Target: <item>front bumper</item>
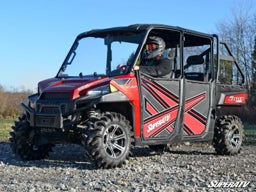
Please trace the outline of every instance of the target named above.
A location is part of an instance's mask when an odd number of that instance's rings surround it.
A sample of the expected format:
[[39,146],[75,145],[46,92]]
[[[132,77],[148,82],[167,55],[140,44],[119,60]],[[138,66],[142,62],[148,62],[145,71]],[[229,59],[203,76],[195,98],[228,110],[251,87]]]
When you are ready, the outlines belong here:
[[[41,108],[44,110],[38,110],[38,111],[22,103],[22,107],[23,107],[27,114],[27,119],[30,124],[31,127],[37,127],[54,128],[58,128],[62,129],[63,127],[63,120],[64,122],[63,114],[61,111],[63,107],[62,107],[58,105],[41,105]],[[50,110],[47,112],[45,111]]]
[[[21,104],[27,115],[27,120],[30,124],[31,127],[48,128],[64,129],[72,124],[72,116],[77,113],[80,113],[81,111],[85,111],[91,108],[100,101],[100,97],[91,97],[81,98],[74,101],[68,100],[42,100],[38,99],[37,95],[33,95],[29,97],[29,103],[30,104],[26,105],[23,103]],[[68,123],[63,123],[66,122]]]

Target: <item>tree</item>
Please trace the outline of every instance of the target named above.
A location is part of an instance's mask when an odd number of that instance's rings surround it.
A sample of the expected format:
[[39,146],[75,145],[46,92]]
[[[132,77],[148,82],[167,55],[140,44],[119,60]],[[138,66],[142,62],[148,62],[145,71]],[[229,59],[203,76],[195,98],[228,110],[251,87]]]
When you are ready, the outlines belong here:
[[252,80],[251,93],[251,97],[252,103],[254,106],[255,108],[256,104],[256,36],[255,34],[254,45],[254,49],[252,53]]
[[[252,1],[244,1],[243,4],[238,0],[238,4],[233,7],[231,19],[227,19],[217,24],[218,33],[222,41],[225,41],[229,46],[231,50],[239,64],[241,68],[244,73],[247,87],[249,94],[248,105],[244,106],[241,110],[238,115],[245,121],[250,122],[255,124],[256,108],[256,61],[256,52],[256,17],[256,13],[252,11]],[[233,74],[233,79],[236,79],[236,73]]]
[[252,56],[254,41],[254,37],[256,33],[256,15],[252,15],[251,10],[252,6],[249,2],[248,4],[241,4],[236,6],[238,7],[233,8],[232,12],[232,16],[231,20],[227,20],[220,22],[217,26],[221,39],[227,43],[232,51],[241,67],[244,72],[247,84],[249,90],[251,85],[252,79]]
[[3,118],[17,118],[23,111],[21,107],[20,108],[20,103],[26,101],[28,96],[32,94],[32,92],[28,90],[29,91],[22,91],[18,92],[12,91],[6,91],[0,84],[0,119]]

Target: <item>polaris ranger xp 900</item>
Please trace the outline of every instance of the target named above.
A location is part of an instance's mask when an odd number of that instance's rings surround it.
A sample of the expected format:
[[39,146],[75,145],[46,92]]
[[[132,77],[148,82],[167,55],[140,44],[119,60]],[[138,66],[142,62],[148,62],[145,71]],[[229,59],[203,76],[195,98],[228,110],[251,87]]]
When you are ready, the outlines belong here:
[[[47,157],[55,144],[64,143],[75,143],[83,146],[97,167],[108,168],[120,166],[126,161],[132,147],[147,145],[153,149],[180,142],[212,141],[216,154],[232,155],[240,152],[243,136],[243,126],[241,120],[231,113],[246,102],[247,94],[244,84],[244,76],[238,64],[226,44],[220,41],[217,35],[211,35],[182,28],[164,25],[137,25],[93,30],[78,35],[64,61],[55,77],[39,82],[37,93],[28,97],[28,104],[22,103],[24,113],[12,128],[10,140],[12,151],[23,160],[38,160]],[[142,63],[145,46],[149,36],[159,36],[165,41],[165,47],[162,56],[170,60],[172,72],[164,77],[153,77],[140,71],[140,64]]]

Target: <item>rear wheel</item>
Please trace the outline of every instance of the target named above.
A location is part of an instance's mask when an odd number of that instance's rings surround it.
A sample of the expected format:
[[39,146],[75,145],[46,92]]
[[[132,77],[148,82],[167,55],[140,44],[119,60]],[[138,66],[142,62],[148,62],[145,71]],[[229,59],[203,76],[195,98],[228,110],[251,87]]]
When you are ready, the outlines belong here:
[[111,168],[121,166],[129,156],[131,145],[132,139],[131,126],[129,121],[122,115],[118,113],[110,112],[106,112],[97,120],[93,120],[93,122],[89,122],[89,127],[87,135],[88,135],[87,140],[87,148],[91,157],[98,167],[107,168]]
[[240,152],[243,138],[243,128],[242,121],[236,116],[230,115],[228,116],[223,116],[218,118],[216,122],[213,144],[213,145],[217,154],[226,155],[231,155],[236,154]]
[[18,120],[20,121],[16,121],[14,126],[12,127],[13,131],[11,132],[10,133],[10,145],[13,152],[17,155],[23,160],[39,160],[49,156],[49,152],[52,151],[52,144],[36,145],[35,142],[36,138],[34,132],[29,125],[29,124],[26,119],[25,115]]

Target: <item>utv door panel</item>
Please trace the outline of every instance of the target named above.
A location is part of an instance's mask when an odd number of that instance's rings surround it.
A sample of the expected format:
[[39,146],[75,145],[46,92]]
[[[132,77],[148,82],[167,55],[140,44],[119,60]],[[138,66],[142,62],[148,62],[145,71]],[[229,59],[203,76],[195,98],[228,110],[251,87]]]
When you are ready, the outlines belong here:
[[210,107],[210,83],[201,83],[193,81],[186,80],[185,83],[185,104],[184,109],[183,130],[183,134],[185,137],[188,136],[196,136],[201,135],[205,132],[206,128],[208,115]]
[[177,120],[180,105],[180,101],[179,97],[180,93],[180,80],[158,79],[151,80],[145,77],[141,77],[142,92],[142,96],[143,108],[142,112],[143,116],[143,128],[142,134],[144,138],[151,139],[157,138],[166,139],[172,137],[177,130],[176,122]]

